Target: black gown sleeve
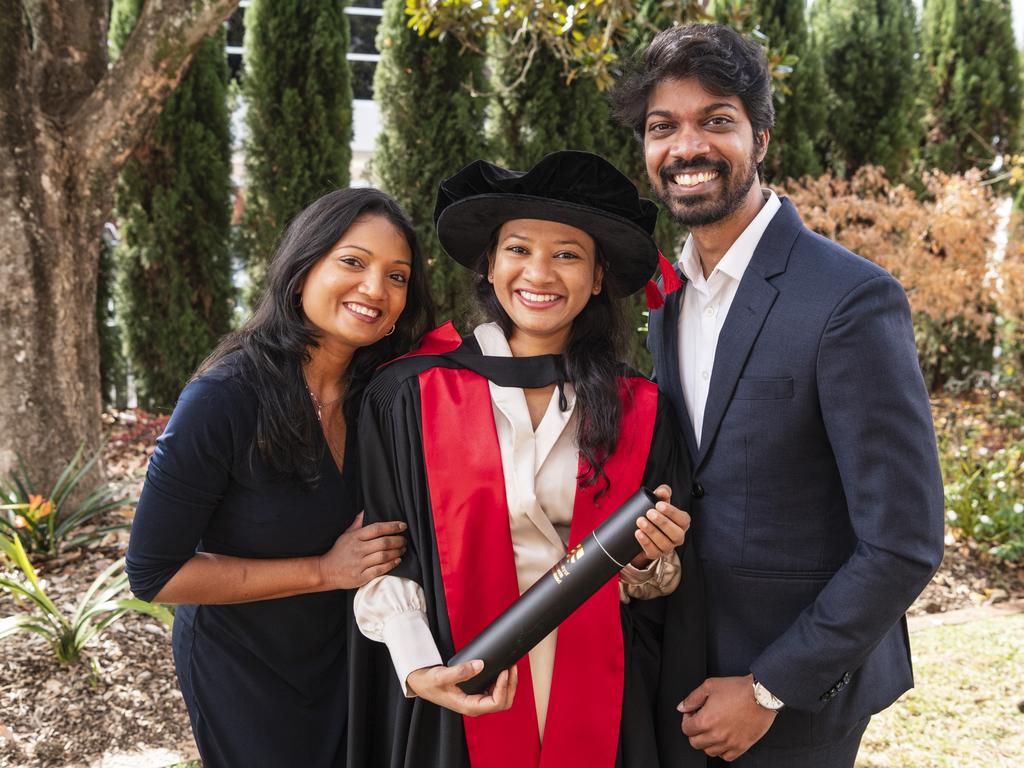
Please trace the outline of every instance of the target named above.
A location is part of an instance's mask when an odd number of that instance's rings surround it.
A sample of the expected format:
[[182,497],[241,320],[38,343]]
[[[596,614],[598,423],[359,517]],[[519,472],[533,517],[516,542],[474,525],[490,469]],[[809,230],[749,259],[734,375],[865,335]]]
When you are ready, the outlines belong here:
[[[429,625],[443,660],[451,657],[454,652],[437,555],[420,431],[420,404],[418,380],[386,368],[370,383],[364,396],[358,428],[365,524],[398,519],[406,523],[407,550],[400,564],[388,574],[414,580],[423,587]],[[364,638],[353,621],[349,639],[350,669],[348,765],[370,768],[470,768],[461,716],[418,698],[407,699],[400,689],[386,645]]]
[[[681,717],[674,707],[707,677],[703,578],[692,542],[692,530],[700,521],[691,520],[691,530],[683,546],[677,549],[683,569],[681,583],[671,595],[653,600],[633,600],[629,605],[634,625],[633,658],[644,663],[641,678],[654,694],[654,710],[652,718],[658,751],[657,764],[679,768],[699,768],[707,764],[707,758],[702,752],[693,749],[681,729]],[[690,455],[678,426],[676,413],[668,398],[659,394],[655,428],[645,474],[645,485],[652,489],[663,483],[672,487],[672,504],[687,511],[691,509],[692,472]]]
[[233,416],[238,398],[229,381],[205,377],[189,383],[182,392],[170,420],[158,441],[147,470],[146,478],[134,517],[126,559],[126,569],[133,594],[142,599],[151,600],[193,555],[229,482],[235,444]]

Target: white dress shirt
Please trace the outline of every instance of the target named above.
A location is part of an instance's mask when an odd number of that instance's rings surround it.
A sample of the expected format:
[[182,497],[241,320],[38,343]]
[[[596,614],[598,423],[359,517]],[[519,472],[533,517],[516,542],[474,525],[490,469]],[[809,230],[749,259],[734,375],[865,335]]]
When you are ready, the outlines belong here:
[[[557,388],[553,393],[544,416],[534,431],[523,389],[488,382],[503,470],[515,564],[520,593],[524,592],[566,554],[576,490],[578,447],[575,440],[575,396],[570,383],[563,385],[569,409],[561,411]],[[387,644],[400,684],[407,697],[406,678],[415,670],[443,663],[425,616],[424,593],[420,585],[406,578],[382,575],[357,590],[354,605],[355,619],[364,636]],[[628,595],[643,599],[671,593],[680,581],[681,569],[675,552],[671,556],[642,570],[628,566],[620,578],[620,597],[628,602]],[[543,734],[555,656],[557,628],[528,653],[540,734]],[[473,331],[484,355],[509,357],[513,355],[499,326],[485,323]]]
[[679,264],[687,280],[679,320],[680,326],[678,335],[680,375],[686,407],[692,423],[698,448],[700,444],[705,410],[719,335],[744,273],[765,230],[781,206],[778,196],[772,190],[764,190],[765,202],[761,210],[725,253],[706,280],[692,234],[686,240],[679,259]]

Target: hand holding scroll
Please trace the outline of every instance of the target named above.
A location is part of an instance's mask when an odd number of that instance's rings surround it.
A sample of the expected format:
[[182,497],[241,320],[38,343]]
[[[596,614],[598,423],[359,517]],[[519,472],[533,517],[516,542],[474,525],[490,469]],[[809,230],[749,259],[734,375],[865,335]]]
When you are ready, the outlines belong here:
[[507,710],[512,706],[517,686],[517,669],[515,665],[502,671],[495,682],[483,693],[470,695],[456,685],[472,678],[482,671],[484,664],[479,660],[472,660],[453,667],[437,666],[422,668],[409,674],[406,681],[409,690],[422,698],[460,714],[474,716]]
[[659,500],[654,508],[647,511],[645,517],[638,519],[635,536],[644,551],[630,562],[636,568],[645,568],[653,561],[671,553],[675,548],[682,545],[691,522],[690,514],[671,504],[671,487],[663,484],[653,492]]

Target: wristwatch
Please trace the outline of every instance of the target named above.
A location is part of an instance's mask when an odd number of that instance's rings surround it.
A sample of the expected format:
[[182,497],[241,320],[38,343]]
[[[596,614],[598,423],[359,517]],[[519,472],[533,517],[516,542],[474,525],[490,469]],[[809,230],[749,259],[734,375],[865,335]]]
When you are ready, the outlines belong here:
[[766,709],[777,712],[784,707],[784,703],[759,682],[755,679],[753,683],[753,687],[754,697],[757,704]]

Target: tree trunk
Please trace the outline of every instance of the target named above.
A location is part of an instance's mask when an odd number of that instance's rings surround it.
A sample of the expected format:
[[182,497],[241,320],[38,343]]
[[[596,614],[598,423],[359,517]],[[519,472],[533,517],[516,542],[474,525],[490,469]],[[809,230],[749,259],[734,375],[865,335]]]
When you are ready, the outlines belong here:
[[149,2],[117,65],[108,70],[106,45],[108,0],[66,0],[59,2],[0,0],[0,167],[0,359],[5,362],[0,398],[0,477],[6,474],[21,456],[37,491],[46,491],[81,443],[91,452],[99,446],[101,401],[95,307],[100,235],[112,212],[114,191],[123,161],[143,138],[185,68],[198,42],[230,15],[238,0],[193,3],[189,0]]

